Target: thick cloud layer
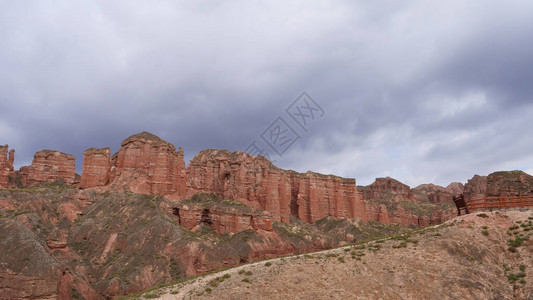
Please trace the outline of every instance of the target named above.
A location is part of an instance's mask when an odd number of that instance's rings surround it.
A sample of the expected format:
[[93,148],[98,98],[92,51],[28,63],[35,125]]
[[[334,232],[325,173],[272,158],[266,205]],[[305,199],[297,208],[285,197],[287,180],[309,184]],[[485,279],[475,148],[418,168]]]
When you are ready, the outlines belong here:
[[[278,166],[303,171],[310,170],[357,178],[359,184],[370,184],[376,177],[391,176],[413,186],[429,182],[445,185],[452,181],[464,181],[475,173],[487,174],[493,171],[518,169],[533,172],[533,125],[533,25],[531,1],[447,1],[442,3],[415,1],[284,1],[47,1],[12,1],[4,3],[0,16],[0,142],[16,149],[17,167],[30,164],[34,152],[47,148],[74,154],[80,170],[83,151],[88,148],[110,146],[116,151],[122,140],[132,134],[146,130],[184,148],[188,160],[204,148],[246,149],[253,141],[269,153]],[[279,116],[301,137],[282,155],[277,155],[260,136]],[[304,90],[324,110],[324,114],[309,120],[304,130],[287,114],[286,110]]]

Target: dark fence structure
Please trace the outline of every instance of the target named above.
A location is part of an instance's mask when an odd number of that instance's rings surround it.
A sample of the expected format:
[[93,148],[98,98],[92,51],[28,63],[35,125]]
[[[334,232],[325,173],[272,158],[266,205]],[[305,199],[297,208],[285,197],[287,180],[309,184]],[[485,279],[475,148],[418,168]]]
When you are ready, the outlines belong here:
[[529,208],[533,207],[533,196],[509,196],[487,197],[477,198],[473,199],[465,200],[464,195],[460,195],[453,198],[456,205],[458,211],[458,215],[461,215],[462,213],[467,214],[476,211],[481,211],[496,210],[518,208]]

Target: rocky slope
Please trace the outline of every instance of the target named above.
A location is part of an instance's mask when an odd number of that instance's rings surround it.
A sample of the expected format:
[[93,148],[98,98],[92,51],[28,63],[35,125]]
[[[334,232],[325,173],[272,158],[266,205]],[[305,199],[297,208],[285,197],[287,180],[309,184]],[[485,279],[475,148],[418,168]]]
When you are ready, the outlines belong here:
[[[296,253],[303,253],[325,249],[368,237],[388,228],[354,221],[330,219],[326,218],[314,224],[308,224],[294,218],[291,224],[261,220],[270,216],[268,212],[256,210],[241,203],[235,204],[213,198],[207,206],[211,211],[204,214],[211,221],[187,226],[187,219],[179,213],[187,206],[203,205],[202,201],[185,201],[181,206],[160,196],[141,194],[87,191],[74,189],[60,181],[28,188],[0,190],[0,283],[0,297],[15,298],[65,299],[72,298],[99,299],[139,291],[155,284],[167,283],[184,277],[260,259]],[[223,219],[218,214],[219,209],[238,218],[251,219],[250,228],[243,226],[229,230],[225,227],[241,223]]]
[[168,299],[380,299],[533,299],[533,261],[531,257],[533,250],[533,212],[509,211],[462,216],[438,226],[406,232],[383,239],[307,255],[300,255],[251,264],[187,281],[187,282],[134,296]]

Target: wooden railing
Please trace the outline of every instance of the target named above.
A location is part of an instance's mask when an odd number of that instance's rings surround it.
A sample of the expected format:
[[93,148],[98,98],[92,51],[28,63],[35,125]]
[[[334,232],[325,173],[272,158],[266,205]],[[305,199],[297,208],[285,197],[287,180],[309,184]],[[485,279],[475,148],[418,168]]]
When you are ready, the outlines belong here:
[[501,196],[497,197],[486,197],[474,199],[470,199],[469,201],[465,201],[469,211],[489,210],[494,209],[499,209],[522,208],[533,207],[533,196]]
[[533,196],[509,196],[489,197],[477,198],[466,200],[463,194],[458,196],[454,196],[453,199],[456,205],[458,211],[458,215],[461,215],[462,213],[467,214],[474,211],[507,209],[516,208],[524,208],[533,207]]

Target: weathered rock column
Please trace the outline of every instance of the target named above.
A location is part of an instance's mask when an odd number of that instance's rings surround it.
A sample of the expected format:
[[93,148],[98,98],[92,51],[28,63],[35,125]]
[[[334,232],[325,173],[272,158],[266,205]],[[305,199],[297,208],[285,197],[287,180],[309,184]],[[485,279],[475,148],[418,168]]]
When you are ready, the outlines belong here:
[[87,188],[107,185],[109,182],[111,163],[111,148],[103,148],[99,149],[95,148],[90,148],[84,152],[84,156],[81,179],[80,186],[82,188]]

